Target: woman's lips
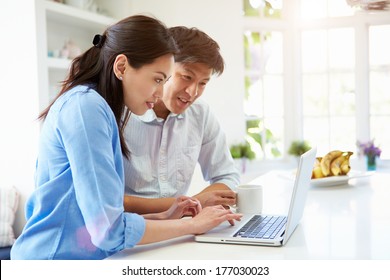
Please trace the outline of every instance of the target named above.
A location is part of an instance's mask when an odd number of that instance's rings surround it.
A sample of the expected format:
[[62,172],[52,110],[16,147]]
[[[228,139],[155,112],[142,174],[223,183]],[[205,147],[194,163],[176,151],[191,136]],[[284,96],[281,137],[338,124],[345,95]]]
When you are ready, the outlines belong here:
[[146,104],[149,109],[153,109],[154,108],[154,104],[156,103],[152,102],[146,102]]

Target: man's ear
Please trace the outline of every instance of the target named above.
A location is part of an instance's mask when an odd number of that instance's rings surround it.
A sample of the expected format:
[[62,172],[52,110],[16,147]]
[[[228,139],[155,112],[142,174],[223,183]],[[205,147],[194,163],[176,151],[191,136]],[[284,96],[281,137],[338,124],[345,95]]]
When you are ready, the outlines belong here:
[[113,69],[114,72],[116,76],[119,80],[122,80],[124,73],[125,73],[128,62],[127,58],[124,54],[120,54],[119,56],[118,54],[114,62]]

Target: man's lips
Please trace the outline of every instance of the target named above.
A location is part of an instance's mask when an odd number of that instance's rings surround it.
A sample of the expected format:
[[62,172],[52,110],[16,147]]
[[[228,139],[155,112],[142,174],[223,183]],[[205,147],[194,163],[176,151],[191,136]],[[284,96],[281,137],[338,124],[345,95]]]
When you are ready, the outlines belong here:
[[182,102],[186,104],[192,102],[186,99],[184,99],[180,97],[177,98]]

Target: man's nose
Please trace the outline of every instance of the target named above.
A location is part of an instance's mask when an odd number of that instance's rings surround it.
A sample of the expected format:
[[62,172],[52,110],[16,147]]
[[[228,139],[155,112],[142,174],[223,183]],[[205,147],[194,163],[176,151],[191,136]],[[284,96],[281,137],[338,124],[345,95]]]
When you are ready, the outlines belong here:
[[186,89],[188,90],[186,90],[188,94],[192,97],[196,97],[198,94],[198,88],[197,84],[193,83],[195,84],[193,84]]

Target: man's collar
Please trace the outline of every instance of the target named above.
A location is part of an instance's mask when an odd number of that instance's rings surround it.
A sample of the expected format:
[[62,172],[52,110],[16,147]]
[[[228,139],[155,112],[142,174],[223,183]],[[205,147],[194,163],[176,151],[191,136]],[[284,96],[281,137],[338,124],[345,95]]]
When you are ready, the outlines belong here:
[[[147,111],[146,112],[144,115],[138,116],[137,114],[137,116],[140,120],[144,122],[149,123],[156,121],[159,122],[163,122],[164,120],[160,118],[159,119],[153,109],[151,109]],[[180,119],[184,118],[183,114],[176,114],[171,112],[168,116],[167,118],[178,117],[176,118]]]

